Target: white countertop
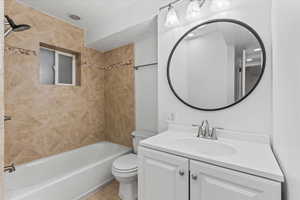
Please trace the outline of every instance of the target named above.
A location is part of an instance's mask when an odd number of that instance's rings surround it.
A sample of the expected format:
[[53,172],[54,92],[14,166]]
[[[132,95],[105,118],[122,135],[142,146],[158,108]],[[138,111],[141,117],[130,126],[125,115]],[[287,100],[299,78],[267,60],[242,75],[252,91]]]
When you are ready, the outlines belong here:
[[[261,136],[257,135],[245,134],[245,138],[242,134],[233,135],[235,134],[218,133],[219,137],[218,141],[209,141],[228,145],[232,147],[237,151],[230,155],[208,155],[203,153],[192,151],[187,147],[181,146],[179,149],[175,142],[179,140],[177,139],[195,138],[196,136],[197,129],[193,128],[180,128],[177,126],[170,126],[168,131],[140,142],[140,146],[173,154],[195,160],[201,161],[222,167],[269,179],[279,182],[284,182],[284,177],[270,146],[268,136]],[[202,141],[207,139],[198,139]]]

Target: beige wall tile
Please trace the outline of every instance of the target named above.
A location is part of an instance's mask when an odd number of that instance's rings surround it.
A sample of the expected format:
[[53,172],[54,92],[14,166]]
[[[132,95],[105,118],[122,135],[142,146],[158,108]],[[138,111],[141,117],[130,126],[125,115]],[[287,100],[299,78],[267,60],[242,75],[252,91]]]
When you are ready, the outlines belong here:
[[4,26],[3,28],[4,21],[4,17],[3,19],[4,13],[4,2],[1,0],[0,1],[0,39],[0,88],[0,170],[1,168],[0,175],[0,199],[4,199],[4,188],[3,175],[4,159],[4,117],[3,119],[4,113],[4,65],[3,59],[4,53],[4,43],[3,39],[4,35],[3,36],[4,30]]
[[[13,120],[5,123],[5,160],[6,164],[13,163],[19,164],[66,151],[86,145],[104,140],[104,71],[102,66],[105,66],[103,54],[95,50],[84,47],[84,31],[78,28],[24,6],[18,3],[14,0],[5,0],[5,13],[12,17],[16,22],[29,24],[33,27],[28,31],[11,34],[6,40],[5,57],[5,102],[6,114],[12,116]],[[39,43],[41,42],[81,53],[82,64],[81,69],[81,86],[72,87],[66,86],[43,85],[39,83]]]
[[107,65],[105,73],[105,117],[106,121],[105,126],[105,134],[108,140],[120,144],[128,146],[132,146],[131,134],[135,128],[135,110],[134,93],[134,50],[133,45],[129,45],[104,53]]
[[[101,141],[106,140],[120,144],[131,146],[131,132],[135,129],[134,102],[134,73],[133,66],[134,54],[133,45],[129,45],[104,53],[84,47],[84,34],[83,30],[22,5],[13,0],[5,0],[5,12],[19,23],[31,24],[32,28],[28,31],[11,34],[6,40],[5,55],[5,103],[6,115],[12,116],[13,120],[5,123],[5,164],[13,163],[20,164],[41,158],[60,153]],[[81,53],[81,85],[74,87],[65,86],[43,85],[39,83],[39,46],[40,42]]]

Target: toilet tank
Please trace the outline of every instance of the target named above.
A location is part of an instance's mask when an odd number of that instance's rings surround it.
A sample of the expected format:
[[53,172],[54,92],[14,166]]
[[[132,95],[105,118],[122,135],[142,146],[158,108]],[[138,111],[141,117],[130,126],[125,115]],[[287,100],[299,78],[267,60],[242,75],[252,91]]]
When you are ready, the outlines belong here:
[[134,131],[132,134],[133,139],[133,143],[134,153],[137,153],[138,146],[141,141],[148,138],[153,136],[157,134],[155,133],[150,131],[140,130],[138,131]]

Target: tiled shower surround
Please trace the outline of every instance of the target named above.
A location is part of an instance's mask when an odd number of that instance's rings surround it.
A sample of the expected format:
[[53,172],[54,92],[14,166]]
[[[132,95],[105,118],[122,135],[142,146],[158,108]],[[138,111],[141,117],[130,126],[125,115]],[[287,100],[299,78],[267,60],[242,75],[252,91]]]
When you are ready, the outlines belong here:
[[134,92],[134,70],[133,66],[134,54],[134,49],[132,45],[126,47],[117,49],[104,53],[104,57],[106,58],[106,63],[108,67],[105,71],[105,90],[104,94],[105,98],[105,135],[108,140],[115,143],[122,144],[127,146],[131,146],[132,142],[131,134],[135,127],[135,122],[134,115],[135,117]]
[[[12,34],[6,39],[5,45],[5,114],[11,116],[12,120],[5,123],[5,164],[14,163],[19,164],[67,151],[83,146],[105,140],[129,146],[132,144],[130,135],[135,126],[134,105],[134,94],[133,45],[126,46],[104,53],[84,47],[84,31],[81,29],[22,5],[13,0],[5,0],[5,13],[19,23],[31,24],[32,28],[28,31]],[[39,48],[40,42],[80,53],[81,57],[81,84],[77,86],[65,86],[45,85],[39,84]]]

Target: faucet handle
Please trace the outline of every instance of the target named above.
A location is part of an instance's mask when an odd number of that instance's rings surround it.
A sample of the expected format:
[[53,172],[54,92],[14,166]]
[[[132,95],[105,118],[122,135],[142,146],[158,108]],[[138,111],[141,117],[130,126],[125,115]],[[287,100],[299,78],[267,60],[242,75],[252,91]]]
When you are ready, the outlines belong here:
[[225,130],[223,128],[217,127],[213,127],[211,131],[211,132],[210,138],[213,140],[218,140],[217,131],[218,130]]
[[6,116],[5,114],[4,119],[4,121],[8,121],[12,120],[12,117],[10,116]]
[[204,137],[204,133],[202,129],[203,124],[201,125],[196,124],[192,124],[192,126],[198,128],[197,137],[197,138],[201,138]]
[[4,172],[12,173],[16,171],[15,165],[13,162],[11,165],[7,166],[4,167]]

